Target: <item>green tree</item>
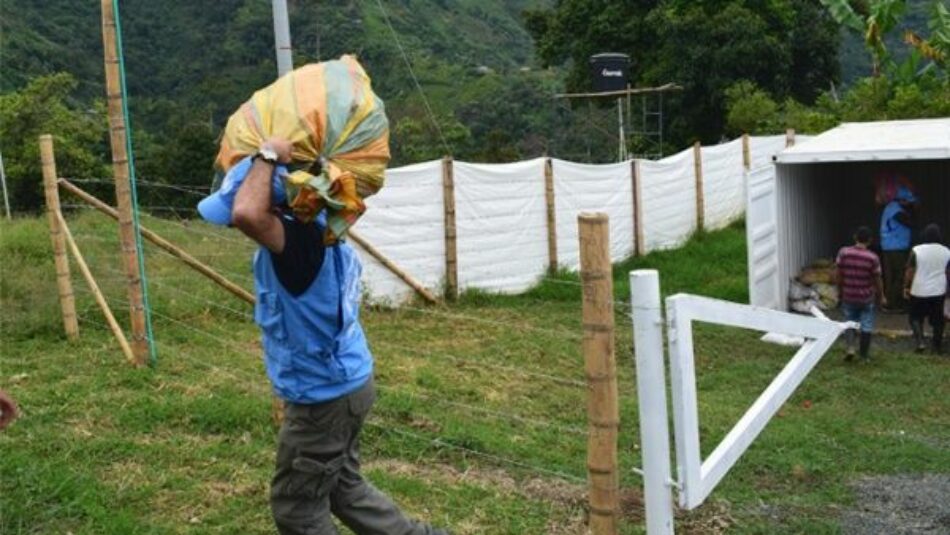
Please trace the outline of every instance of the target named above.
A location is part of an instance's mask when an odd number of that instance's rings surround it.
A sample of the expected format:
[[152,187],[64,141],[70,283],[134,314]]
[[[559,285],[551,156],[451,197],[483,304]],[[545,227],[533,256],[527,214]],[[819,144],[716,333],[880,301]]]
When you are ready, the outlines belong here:
[[837,27],[829,15],[806,0],[772,0],[768,2],[747,2],[739,0],[594,1],[560,0],[550,9],[526,13],[526,24],[535,39],[540,59],[547,65],[569,64],[568,88],[574,90],[588,87],[588,56],[594,53],[607,51],[628,53],[632,58],[631,71],[633,85],[655,85],[672,82],[682,85],[684,90],[666,100],[668,139],[679,145],[697,138],[706,141],[718,141],[726,122],[725,90],[740,80],[749,80],[781,100],[789,96],[808,103],[838,77],[837,48]]
[[0,150],[2,150],[12,209],[22,211],[40,211],[44,205],[38,135],[53,134],[58,174],[63,177],[97,178],[107,176],[106,155],[106,142],[107,126],[105,109],[101,102],[97,102],[89,109],[78,109],[70,104],[69,96],[77,87],[77,81],[66,72],[34,78],[22,90],[0,95]]
[[861,33],[864,37],[864,42],[872,57],[872,76],[876,77],[880,75],[883,67],[889,59],[889,55],[885,41],[885,36],[897,26],[906,7],[906,0],[871,0],[867,2],[855,3],[854,8],[849,0],[820,0],[828,9],[837,22],[850,29]]
[[767,93],[751,82],[743,80],[729,87],[725,92],[727,109],[727,127],[726,134],[733,137],[746,133],[755,135],[769,133],[776,130],[775,121],[779,106]]

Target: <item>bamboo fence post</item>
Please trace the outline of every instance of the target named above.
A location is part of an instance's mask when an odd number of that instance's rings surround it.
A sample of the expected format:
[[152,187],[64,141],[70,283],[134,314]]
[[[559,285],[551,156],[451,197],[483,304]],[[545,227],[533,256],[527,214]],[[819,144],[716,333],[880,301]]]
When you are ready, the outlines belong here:
[[123,110],[116,36],[116,23],[112,0],[101,0],[103,47],[111,149],[118,213],[119,231],[123,261],[127,282],[127,290],[131,319],[132,345],[136,358],[136,364],[144,363],[149,353],[143,297],[132,216],[132,206],[129,182],[129,165],[127,149],[127,132]]
[[551,275],[555,274],[558,269],[557,235],[556,226],[556,209],[553,170],[552,162],[550,158],[545,158],[544,171],[547,226],[547,232],[549,265],[548,270]]
[[68,339],[73,340],[78,339],[79,333],[78,322],[75,306],[75,299],[70,277],[70,270],[66,250],[66,245],[62,227],[57,216],[60,211],[60,204],[56,180],[57,173],[52,135],[39,135],[40,154],[48,219],[56,269],[58,291],[65,331]]
[[795,133],[796,135],[795,129],[790,128],[786,130],[786,147],[790,147],[795,145]]
[[453,160],[451,156],[445,156],[442,161],[445,240],[445,297],[449,300],[455,300],[458,295],[458,272],[457,249],[456,210],[454,187]]
[[633,209],[634,251],[636,256],[642,256],[646,253],[645,249],[644,236],[642,206],[642,197],[640,175],[640,160],[634,158],[631,162],[632,195]]
[[696,197],[696,219],[697,231],[701,232],[704,228],[705,210],[705,204],[703,184],[702,151],[701,143],[698,141],[693,144],[694,166]]
[[582,289],[583,295],[583,349],[588,388],[588,455],[590,530],[594,535],[614,535],[618,532],[619,492],[619,480],[617,472],[617,442],[619,423],[618,394],[614,345],[613,287],[609,247],[609,217],[602,213],[583,213],[578,216]]
[[[186,252],[142,225],[140,231],[143,237],[180,259],[186,264],[207,277],[234,295],[250,304],[255,304],[255,297],[242,287],[232,282]],[[104,214],[118,220],[119,214],[117,210],[71,183],[67,180],[60,178],[59,183],[62,187]]]
[[743,166],[745,170],[749,170],[751,167],[751,165],[750,136],[745,132],[742,136],[742,152]]
[[118,323],[82,255],[60,211],[55,213],[55,217],[57,218],[72,254],[96,301],[103,313],[109,326],[120,346],[127,360],[133,364],[142,365],[137,360],[121,328]]

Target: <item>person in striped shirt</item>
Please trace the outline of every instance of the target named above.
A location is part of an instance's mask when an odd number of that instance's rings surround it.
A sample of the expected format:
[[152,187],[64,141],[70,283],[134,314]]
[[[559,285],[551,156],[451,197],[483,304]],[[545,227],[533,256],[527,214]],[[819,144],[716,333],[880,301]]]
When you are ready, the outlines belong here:
[[[841,304],[846,320],[860,323],[859,351],[863,361],[868,361],[875,314],[875,303],[886,306],[887,301],[884,295],[881,264],[879,258],[870,248],[872,241],[872,235],[869,227],[861,226],[854,232],[854,245],[843,247],[839,252],[836,259],[837,271],[837,279]],[[852,361],[855,355],[855,331],[849,330],[846,334],[846,361]]]

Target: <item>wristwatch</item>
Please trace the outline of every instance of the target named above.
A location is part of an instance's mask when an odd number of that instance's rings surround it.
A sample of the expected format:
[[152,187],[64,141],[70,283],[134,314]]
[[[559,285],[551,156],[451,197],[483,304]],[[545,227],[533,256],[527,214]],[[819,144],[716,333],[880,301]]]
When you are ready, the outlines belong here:
[[271,148],[267,146],[262,146],[257,153],[253,156],[252,160],[260,159],[272,165],[272,166],[276,166],[278,162],[278,156],[276,152]]

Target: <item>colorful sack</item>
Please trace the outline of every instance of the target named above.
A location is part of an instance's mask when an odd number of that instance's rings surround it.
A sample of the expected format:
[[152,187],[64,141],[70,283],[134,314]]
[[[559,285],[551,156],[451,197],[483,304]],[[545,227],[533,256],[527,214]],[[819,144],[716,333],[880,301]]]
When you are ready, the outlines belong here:
[[354,56],[344,55],[338,60],[306,65],[283,76],[269,86],[258,91],[229,118],[215,163],[220,172],[225,172],[243,158],[258,151],[263,141],[272,136],[284,137],[293,143],[291,168],[298,170],[287,176],[288,198],[292,199],[290,204],[299,219],[309,222],[324,208],[328,209],[325,242],[335,243],[365,211],[363,199],[376,193],[383,186],[385,169],[390,159],[388,121],[383,103],[372,91],[370,79]]

